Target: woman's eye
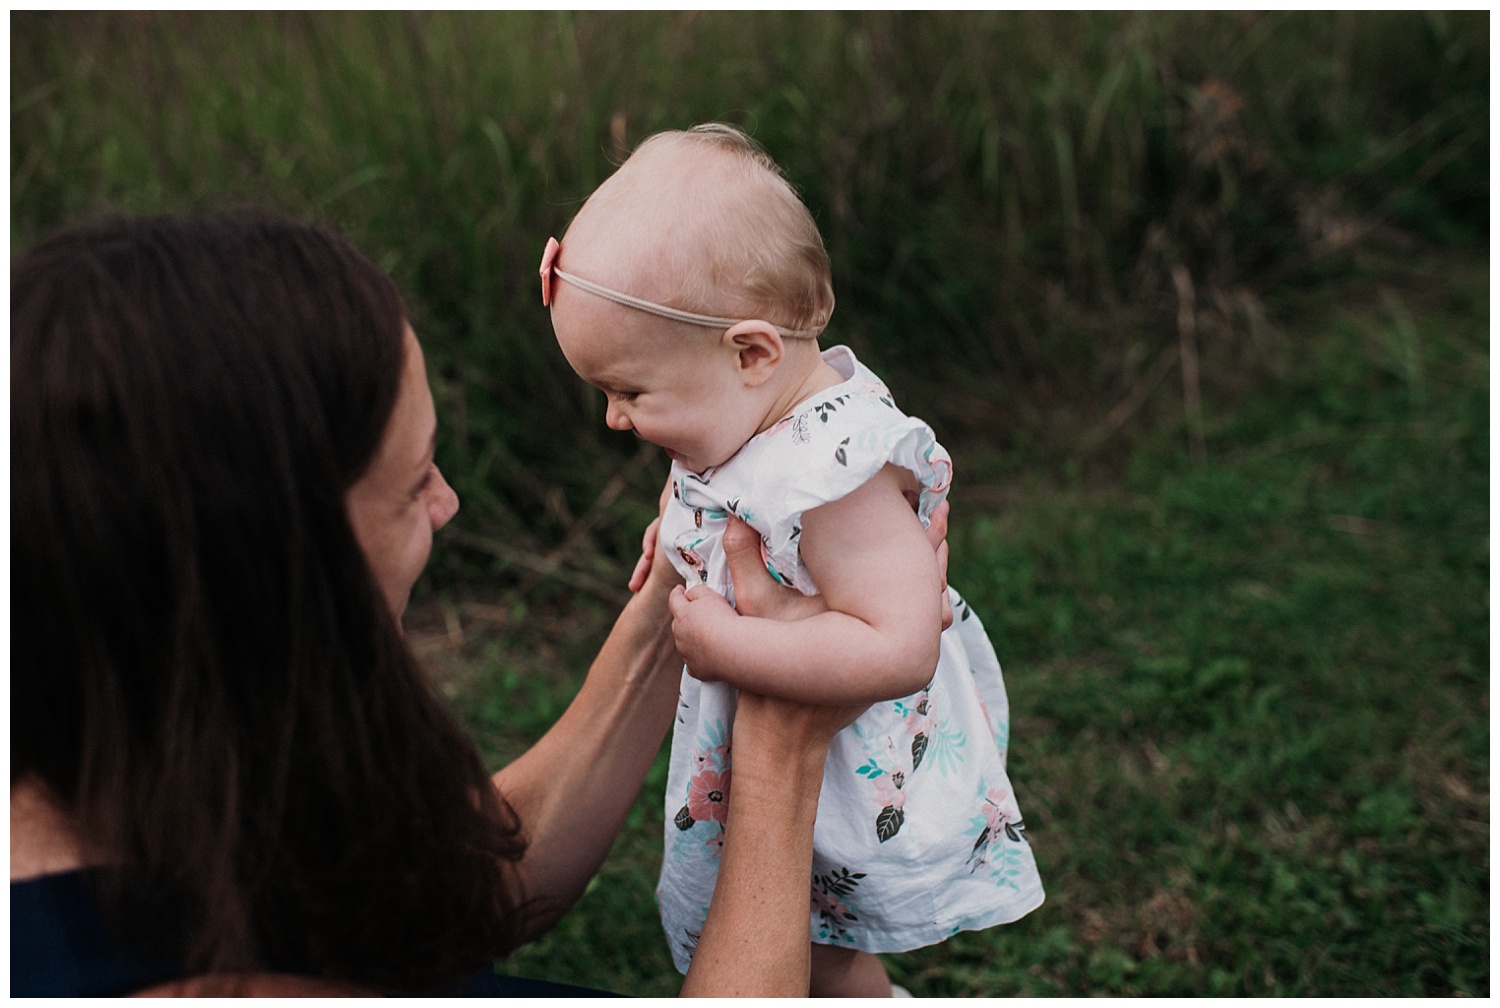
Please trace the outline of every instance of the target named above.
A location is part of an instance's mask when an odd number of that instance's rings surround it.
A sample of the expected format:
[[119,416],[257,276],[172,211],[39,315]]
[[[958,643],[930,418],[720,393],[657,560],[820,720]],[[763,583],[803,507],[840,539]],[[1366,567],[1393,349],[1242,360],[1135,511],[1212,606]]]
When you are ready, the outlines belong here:
[[432,485],[436,470],[435,466],[429,468],[414,492],[413,497],[414,500],[422,497]]

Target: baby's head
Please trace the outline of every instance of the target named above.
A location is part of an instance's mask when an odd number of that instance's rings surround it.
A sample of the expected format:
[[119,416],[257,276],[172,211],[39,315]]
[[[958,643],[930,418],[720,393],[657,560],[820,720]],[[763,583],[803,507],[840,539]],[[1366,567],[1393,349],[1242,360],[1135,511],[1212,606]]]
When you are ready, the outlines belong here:
[[696,314],[739,319],[762,317],[795,338],[815,338],[828,323],[834,303],[828,258],[814,220],[772,160],[745,134],[729,126],[706,124],[687,131],[660,133],[642,142],[621,168],[594,192],[569,227],[558,266],[573,274],[633,296]]
[[[816,338],[827,324],[834,303],[827,255],[813,219],[772,161],[745,134],[726,126],[710,125],[650,137],[587,201],[568,229],[560,249],[549,244],[542,280],[560,345],[576,372],[610,394],[609,425],[634,430],[698,471],[722,462],[752,435],[780,417],[758,415],[775,409],[783,392],[818,365]],[[708,428],[698,437],[685,436],[694,427]]]

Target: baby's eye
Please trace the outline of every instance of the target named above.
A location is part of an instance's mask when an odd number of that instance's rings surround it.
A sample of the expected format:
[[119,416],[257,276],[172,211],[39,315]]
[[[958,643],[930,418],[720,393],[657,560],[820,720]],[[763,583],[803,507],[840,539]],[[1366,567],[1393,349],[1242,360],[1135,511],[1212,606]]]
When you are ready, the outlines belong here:
[[608,394],[612,400],[616,402],[634,402],[641,393],[635,392],[612,392]]

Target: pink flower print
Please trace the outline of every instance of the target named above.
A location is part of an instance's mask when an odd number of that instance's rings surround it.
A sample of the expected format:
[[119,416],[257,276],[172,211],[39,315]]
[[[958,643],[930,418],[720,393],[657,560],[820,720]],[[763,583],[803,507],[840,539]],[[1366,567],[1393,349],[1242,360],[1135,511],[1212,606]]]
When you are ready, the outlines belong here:
[[[723,768],[728,764],[729,748],[727,744],[721,744],[708,749],[700,749],[694,753],[693,758],[695,770],[695,775],[700,775],[706,771],[708,767]],[[728,770],[724,773],[727,782]]]
[[931,702],[928,694],[925,690],[916,696],[914,705],[909,707],[902,706],[904,712],[903,723],[908,730],[914,732],[926,732],[931,726],[932,719],[931,712]]
[[984,832],[990,844],[999,842],[1004,826],[1010,819],[1005,806],[1009,795],[1005,789],[992,788],[987,790],[983,806],[983,812],[986,824]]
[[849,915],[849,911],[833,893],[815,888],[812,893],[812,900],[814,909],[821,917],[835,921],[841,921]]
[[985,813],[988,824],[992,830],[1009,819],[1005,811],[1005,806],[1009,798],[1008,790],[992,788],[987,791],[985,802]]
[[887,807],[900,810],[904,807],[904,776],[899,773],[893,775],[882,775],[873,781],[875,788],[877,805],[883,808]]
[[[983,805],[984,825],[981,829],[967,860],[972,864],[972,871],[987,863],[992,849],[999,845],[1004,838],[1016,842],[1024,842],[1024,825],[1020,819],[1012,816],[1013,807],[1010,802],[1009,792],[1002,788],[991,788],[986,791]],[[974,825],[978,826],[977,816]]]
[[985,812],[987,824],[992,836],[992,842],[998,843],[1001,830],[1010,841],[1025,842],[1025,825],[1021,818],[1013,798],[1006,789],[991,789],[987,791],[985,802]]
[[820,915],[830,915],[836,912],[839,906],[837,901],[831,894],[814,888],[811,895],[813,907]]
[[706,582],[708,578],[705,561],[693,549],[680,542],[676,546],[677,552],[687,566],[696,573],[702,582]]
[[814,874],[812,881],[811,898],[811,909],[819,916],[821,923],[817,933],[820,938],[834,938],[844,942],[849,940],[845,923],[859,920],[854,910],[843,899],[852,896],[865,876],[864,872],[852,872],[845,866],[826,874]]
[[892,774],[878,776],[872,781],[876,794],[876,804],[880,809],[875,818],[875,829],[878,840],[883,843],[895,836],[900,830],[904,822],[904,792],[903,788],[905,775],[898,771]]
[[705,768],[691,779],[687,809],[695,822],[713,820],[722,823],[727,822],[727,807],[730,783],[730,771],[719,772]]
[[704,846],[709,850],[711,856],[716,858],[721,855],[725,837],[725,829],[721,826],[719,830],[711,837],[706,841]]

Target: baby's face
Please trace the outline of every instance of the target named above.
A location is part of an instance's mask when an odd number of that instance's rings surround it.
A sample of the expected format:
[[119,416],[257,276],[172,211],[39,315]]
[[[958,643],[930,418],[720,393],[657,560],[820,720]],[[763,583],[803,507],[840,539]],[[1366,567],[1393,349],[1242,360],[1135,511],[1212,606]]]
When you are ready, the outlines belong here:
[[559,283],[551,316],[561,351],[579,376],[605,393],[607,400],[606,424],[613,429],[634,431],[638,437],[661,446],[674,461],[698,474],[729,459],[761,426],[764,403],[739,379],[735,353],[712,328],[692,333],[640,311],[616,304]]

